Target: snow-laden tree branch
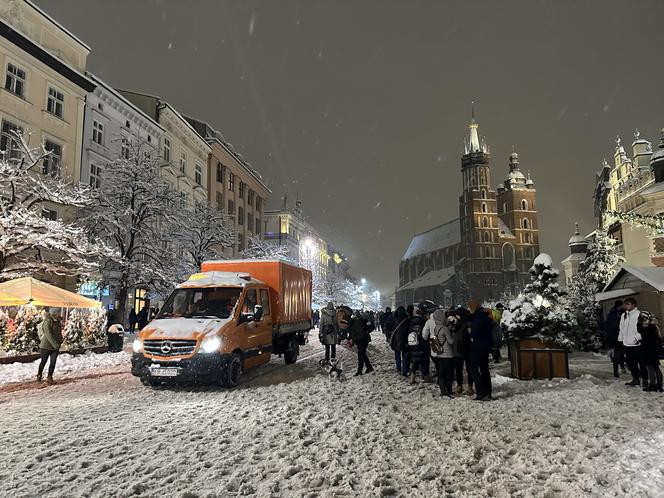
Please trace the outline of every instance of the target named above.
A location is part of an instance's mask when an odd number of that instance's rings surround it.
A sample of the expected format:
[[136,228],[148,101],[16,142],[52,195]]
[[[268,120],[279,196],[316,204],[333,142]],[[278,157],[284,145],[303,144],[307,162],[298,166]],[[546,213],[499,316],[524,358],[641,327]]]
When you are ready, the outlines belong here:
[[291,259],[288,246],[280,245],[274,241],[261,239],[259,236],[251,236],[248,241],[248,248],[242,252],[242,257],[249,259],[260,259],[281,260],[293,263],[297,263]]
[[107,257],[111,252],[107,246],[89,238],[83,226],[75,222],[69,222],[62,219],[52,220],[45,218],[46,203],[54,205],[74,218],[78,209],[88,206],[91,201],[89,190],[85,186],[72,184],[71,180],[55,174],[44,174],[43,164],[51,155],[42,148],[32,150],[21,133],[15,133],[14,137],[18,158],[8,158],[4,150],[0,154],[0,279],[4,280],[41,273],[51,273],[61,275],[88,275],[96,271],[100,258]]

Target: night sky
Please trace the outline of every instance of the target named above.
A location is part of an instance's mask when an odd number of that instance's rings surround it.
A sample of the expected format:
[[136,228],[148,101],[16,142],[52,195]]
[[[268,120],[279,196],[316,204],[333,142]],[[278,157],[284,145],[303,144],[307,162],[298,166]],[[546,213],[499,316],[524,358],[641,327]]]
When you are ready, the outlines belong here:
[[492,150],[492,185],[503,181],[513,144],[519,154],[522,171],[530,171],[538,191],[541,248],[559,261],[568,255],[567,241],[577,220],[586,232],[594,227],[592,196],[595,173],[605,156],[611,162],[617,133],[629,147],[636,127],[656,148],[664,121],[664,0],[533,1],[285,1],[185,1],[37,0],[38,4],[93,48],[87,68],[117,88],[136,90],[161,96],[182,112],[211,122],[262,175],[274,193],[268,207],[278,207],[285,192],[293,202],[298,194],[309,221],[349,256],[356,276],[365,276],[389,296],[398,280],[398,263],[413,235],[456,217],[461,186],[460,157],[473,99],[480,128]]

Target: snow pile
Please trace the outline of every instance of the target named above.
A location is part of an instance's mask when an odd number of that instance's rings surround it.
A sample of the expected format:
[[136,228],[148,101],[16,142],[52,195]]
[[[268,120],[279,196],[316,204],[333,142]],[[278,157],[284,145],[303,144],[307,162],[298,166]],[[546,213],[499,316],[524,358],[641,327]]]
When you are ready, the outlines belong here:
[[[96,373],[101,369],[116,367],[124,364],[129,369],[131,354],[124,352],[96,354],[89,352],[82,355],[61,354],[57,359],[55,377],[57,378],[64,375],[86,371]],[[20,382],[28,380],[33,380],[36,376],[39,360],[28,363],[22,363],[0,364],[0,385],[15,382]]]
[[242,496],[275,497],[407,496],[412,497],[463,496],[660,496],[664,485],[661,463],[664,446],[660,418],[663,396],[624,387],[624,379],[612,380],[609,360],[591,355],[574,353],[570,370],[579,378],[533,381],[506,379],[509,364],[492,365],[495,401],[480,404],[463,395],[451,401],[440,397],[436,385],[410,385],[394,371],[393,354],[376,332],[368,352],[376,372],[353,379],[356,352],[338,347],[347,381],[333,383],[319,364],[315,344],[303,347],[302,362],[287,366],[276,356],[268,365],[249,371],[235,391],[212,387],[146,388],[128,374],[81,380],[44,389],[0,394],[2,413],[0,456],[3,496],[62,496],[119,497],[139,496],[218,497]]

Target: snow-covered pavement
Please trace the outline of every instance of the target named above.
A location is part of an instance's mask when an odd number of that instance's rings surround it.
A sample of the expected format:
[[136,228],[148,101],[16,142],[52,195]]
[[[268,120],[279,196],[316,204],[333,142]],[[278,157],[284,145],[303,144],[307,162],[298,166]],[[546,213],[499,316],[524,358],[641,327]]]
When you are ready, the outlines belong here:
[[[0,496],[127,496],[224,497],[237,496],[310,497],[427,496],[664,496],[664,396],[623,386],[625,379],[609,378],[610,364],[600,355],[573,355],[571,369],[575,379],[531,382],[509,379],[506,362],[494,371],[494,402],[481,403],[462,397],[453,400],[441,399],[433,385],[410,386],[392,370],[391,354],[376,331],[369,354],[378,369],[374,373],[342,382],[330,382],[313,355],[316,344],[303,349],[303,361],[286,367],[280,359],[249,373],[237,390],[209,387],[147,388],[129,374],[84,378],[46,388],[0,393]],[[345,373],[353,373],[354,353],[342,348]]]

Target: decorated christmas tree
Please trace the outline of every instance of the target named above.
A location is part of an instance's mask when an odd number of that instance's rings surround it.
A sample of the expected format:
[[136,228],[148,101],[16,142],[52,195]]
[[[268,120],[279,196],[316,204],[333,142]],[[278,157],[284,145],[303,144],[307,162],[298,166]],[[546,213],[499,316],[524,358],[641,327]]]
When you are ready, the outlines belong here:
[[598,230],[589,245],[586,259],[580,265],[579,272],[573,279],[569,287],[570,302],[574,308],[577,325],[573,331],[572,336],[576,349],[587,351],[598,351],[601,345],[601,332],[599,326],[601,318],[601,309],[596,300],[596,293],[601,291],[615,272],[617,265],[621,262],[622,258],[615,254],[614,248],[616,241],[608,235],[605,230]]
[[14,334],[10,337],[8,351],[15,353],[29,353],[39,351],[39,343],[38,326],[41,321],[41,317],[39,311],[31,304],[20,306],[15,319],[15,323],[16,329]]
[[523,293],[510,302],[509,311],[503,318],[503,323],[507,328],[507,338],[512,341],[527,337],[535,337],[553,341],[560,345],[568,347],[572,345],[569,335],[576,325],[576,320],[574,314],[570,309],[565,293],[556,281],[560,273],[553,267],[550,255],[542,253],[536,258],[530,271],[532,278],[532,282],[526,286]]
[[83,348],[85,341],[85,323],[79,309],[72,309],[69,313],[63,329],[64,345],[70,350],[78,350]]
[[85,325],[85,341],[91,345],[102,345],[107,342],[106,331],[106,326],[107,320],[105,308],[98,308],[92,310],[88,313]]

